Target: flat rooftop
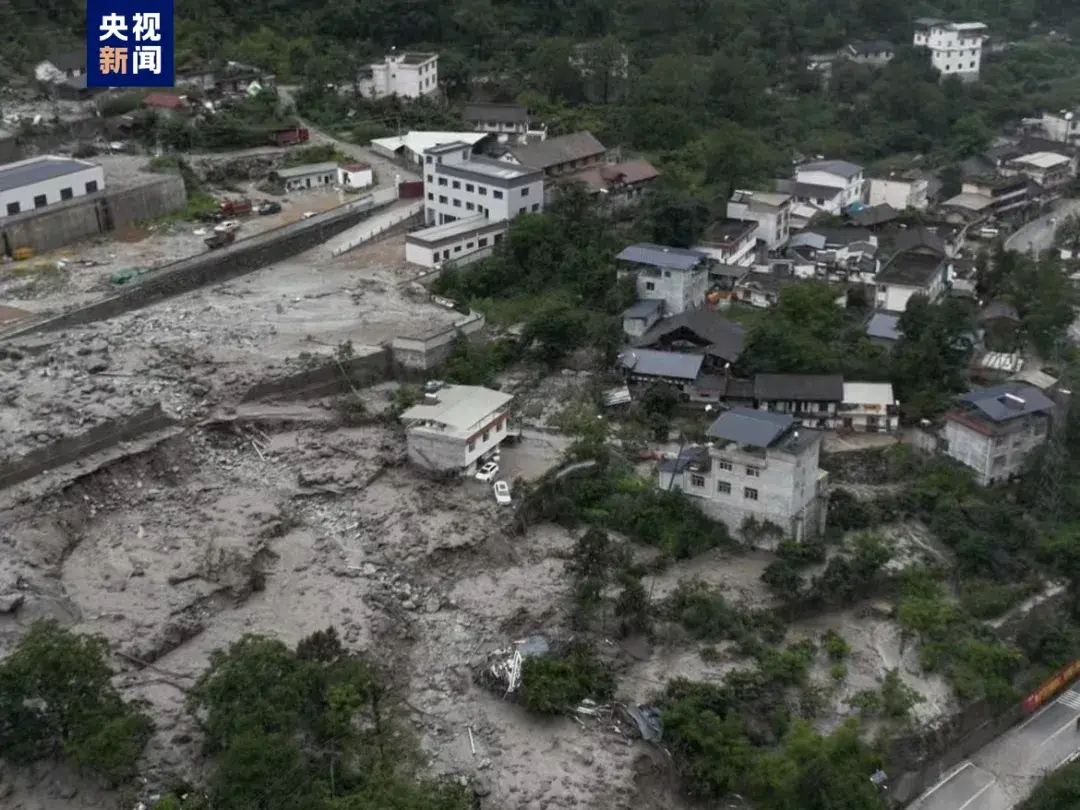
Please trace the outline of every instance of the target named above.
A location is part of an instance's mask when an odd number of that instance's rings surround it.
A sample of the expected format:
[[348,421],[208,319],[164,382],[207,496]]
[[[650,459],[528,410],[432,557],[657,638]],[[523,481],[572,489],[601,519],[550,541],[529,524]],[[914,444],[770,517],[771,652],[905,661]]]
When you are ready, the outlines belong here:
[[47,180],[72,174],[96,167],[95,164],[79,160],[52,156],[41,156],[0,166],[0,191],[9,191]]
[[510,180],[541,173],[538,170],[530,167],[518,165],[483,157],[471,157],[470,159],[459,164],[444,164],[444,167],[449,167],[499,179]]
[[407,234],[406,241],[415,241],[425,243],[432,243],[455,237],[462,236],[487,228],[488,226],[501,225],[505,227],[506,223],[488,220],[485,215],[477,215],[452,222],[434,226]]

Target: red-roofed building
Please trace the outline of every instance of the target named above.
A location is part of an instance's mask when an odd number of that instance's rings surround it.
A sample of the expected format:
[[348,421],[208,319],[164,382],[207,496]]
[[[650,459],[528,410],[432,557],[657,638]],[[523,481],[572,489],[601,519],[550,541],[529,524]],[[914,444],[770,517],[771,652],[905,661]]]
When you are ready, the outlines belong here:
[[170,93],[162,92],[151,92],[143,99],[143,106],[157,109],[174,111],[186,108],[188,104],[186,97]]
[[623,163],[594,166],[568,176],[564,180],[568,182],[576,181],[584,183],[591,194],[613,204],[624,204],[641,196],[647,187],[659,176],[659,172],[647,161],[641,160]]

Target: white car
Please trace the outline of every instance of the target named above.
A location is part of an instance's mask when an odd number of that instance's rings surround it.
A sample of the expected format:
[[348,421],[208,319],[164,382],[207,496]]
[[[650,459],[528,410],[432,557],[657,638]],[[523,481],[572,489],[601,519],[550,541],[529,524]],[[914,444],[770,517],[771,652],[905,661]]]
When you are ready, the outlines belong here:
[[509,485],[506,481],[500,480],[493,485],[493,489],[496,501],[500,505],[510,505],[512,501]]
[[318,212],[308,211],[303,213],[301,218],[304,220],[308,219],[317,215]]
[[494,462],[488,462],[481,467],[476,474],[475,477],[477,481],[486,482],[493,480],[498,473],[500,467]]
[[214,230],[219,233],[223,233],[237,230],[241,227],[241,223],[237,220],[227,220],[215,226]]

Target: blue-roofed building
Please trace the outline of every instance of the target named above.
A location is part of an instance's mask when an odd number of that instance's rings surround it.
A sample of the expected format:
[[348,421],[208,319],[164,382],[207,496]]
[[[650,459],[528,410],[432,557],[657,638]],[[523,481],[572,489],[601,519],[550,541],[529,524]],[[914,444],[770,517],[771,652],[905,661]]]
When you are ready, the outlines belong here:
[[103,169],[98,165],[80,160],[50,156],[40,156],[0,166],[0,222],[5,218],[83,196],[103,191],[105,187]]
[[902,334],[899,329],[900,313],[880,310],[873,312],[867,321],[865,331],[871,341],[887,347],[894,345],[900,338]]
[[943,452],[974,470],[979,483],[984,486],[1005,482],[1020,472],[1030,452],[1047,440],[1056,407],[1054,401],[1037,388],[1021,382],[1009,383],[975,390],[957,398],[954,406],[947,414],[942,432]]
[[709,282],[708,273],[712,260],[705,254],[697,251],[645,243],[628,246],[616,256],[620,278],[630,275],[635,276],[638,299],[663,300],[663,316],[670,316],[703,306]]
[[[822,432],[802,427],[792,415],[739,407],[725,411],[708,429],[708,446],[685,449],[679,457],[661,462],[658,472],[658,485],[666,489],[678,488],[694,499],[707,515],[725,523],[732,533],[761,548],[774,550],[782,539],[804,540],[819,535],[824,529],[828,496],[828,474],[819,468]],[[746,531],[752,525],[760,529]]]

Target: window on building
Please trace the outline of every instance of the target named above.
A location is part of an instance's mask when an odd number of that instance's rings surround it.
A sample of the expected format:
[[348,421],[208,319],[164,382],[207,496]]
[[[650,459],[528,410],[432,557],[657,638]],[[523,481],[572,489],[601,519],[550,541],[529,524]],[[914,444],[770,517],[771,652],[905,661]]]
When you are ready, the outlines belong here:
[[432,174],[428,174],[426,177],[427,182],[430,183],[434,182],[434,177]]
[[670,278],[671,276],[671,271],[667,270],[664,270],[663,273],[664,278]]
[[432,156],[428,155],[427,157],[426,155],[426,163],[430,165],[433,161],[433,160]]
[[438,202],[442,204],[447,204],[448,200],[448,198],[444,195],[440,195],[438,199]]
[[452,184],[452,188],[455,189],[460,189],[461,185],[460,181],[455,180]]
[[465,245],[466,249],[472,249],[474,248],[474,244],[473,242],[469,242]]
[[470,202],[466,202],[466,209],[470,211],[474,211],[475,207],[474,203]]
[[478,247],[486,247],[488,243],[488,238],[484,237],[477,240]]
[[461,206],[461,201],[460,199],[454,198],[452,201],[452,206],[460,208]]
[[482,441],[485,442],[489,441],[490,437],[490,430],[487,430],[483,432],[482,437]]
[[468,192],[473,192],[474,190],[474,185],[472,184],[466,184],[465,189]]
[[757,489],[746,487],[748,488],[744,488],[744,497],[749,500],[758,501],[758,491]]
[[647,291],[653,291],[655,290],[655,286],[654,282],[646,282],[645,286]]
[[724,494],[726,495],[731,493],[731,486],[730,482],[724,481],[717,481],[717,492],[720,494]]
[[493,193],[493,197],[496,199],[503,199],[503,192],[500,190],[495,189],[492,193]]
[[718,464],[719,469],[725,471],[730,472],[734,469],[731,463],[726,461],[719,461]]
[[453,248],[453,252],[456,253],[460,253],[462,250],[462,246],[458,245]]
[[975,68],[975,63],[973,60],[970,64],[971,69],[972,68]]
[[691,476],[691,487],[701,488],[705,486],[705,480],[704,476],[695,474]]
[[522,206],[519,210],[519,214],[523,214],[528,212],[528,207],[526,206]]
[[540,208],[540,207],[539,203],[534,203],[531,208],[532,213],[533,212],[538,212]]
[[73,198],[73,189],[69,187],[67,188],[62,188],[60,192],[60,196],[61,200],[69,200]]
[[447,179],[441,176],[438,180],[438,185],[441,186],[447,186]]
[[521,189],[521,197],[525,197],[529,195],[529,187],[525,187]]
[[746,475],[749,477],[760,477],[760,470],[757,468],[748,466],[746,469]]
[[471,452],[475,451],[475,444],[476,446],[475,440],[472,440],[467,443],[467,449],[470,453]]
[[487,194],[487,188],[482,186],[478,186],[477,188],[477,192],[482,196],[486,196]]
[[464,160],[468,160],[469,158],[469,151],[467,150],[463,150],[462,153],[462,159]]
[[18,214],[20,211],[20,204],[17,202],[7,203],[7,212],[8,216]]
[[428,192],[427,197],[428,201],[433,201],[434,199],[434,195],[432,192]]
[[47,199],[46,195],[42,194],[43,195],[36,195],[34,198],[34,202],[35,208],[43,207],[47,205]]

